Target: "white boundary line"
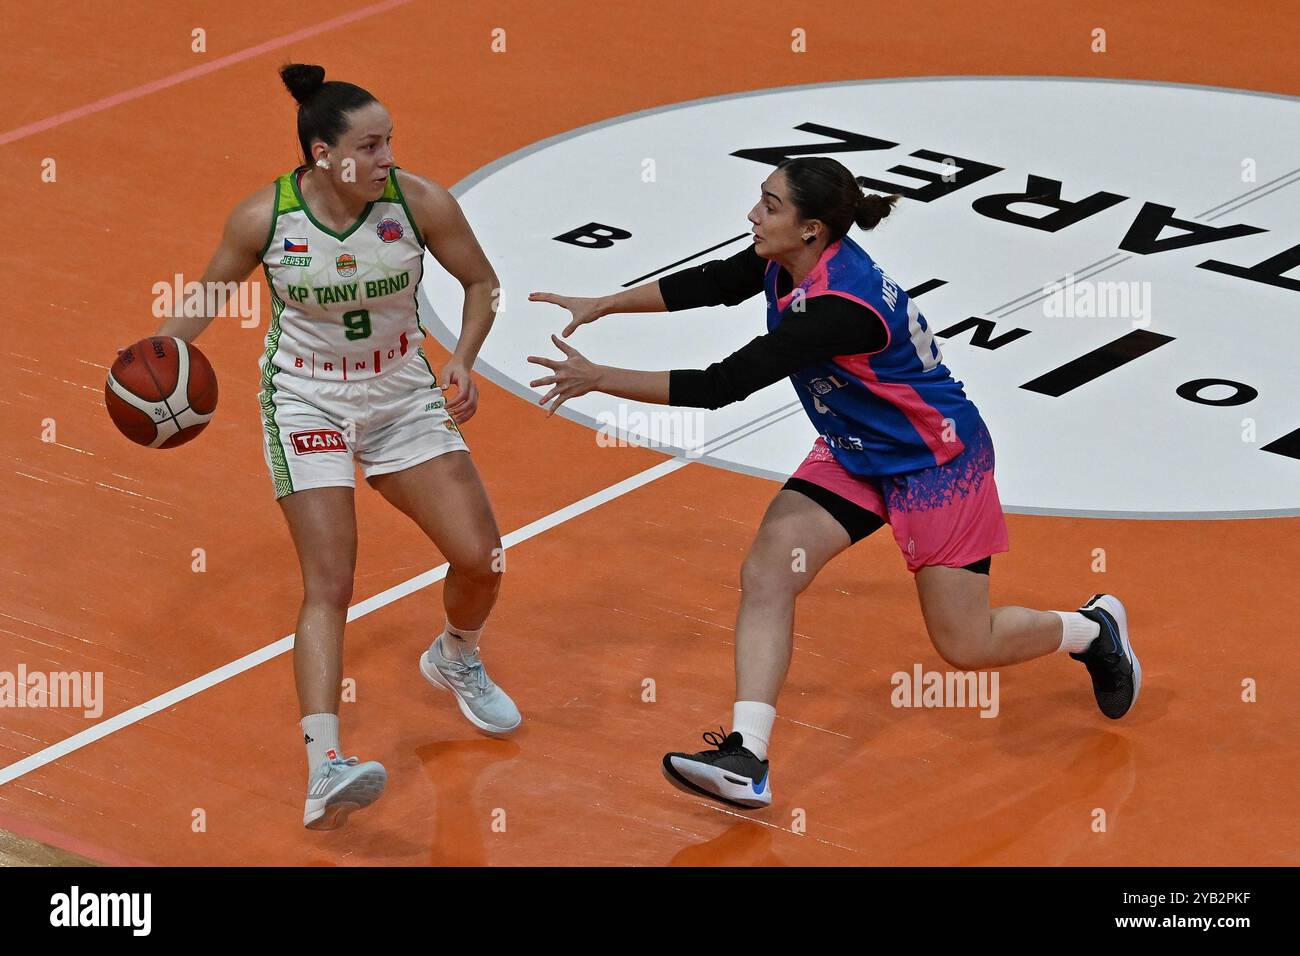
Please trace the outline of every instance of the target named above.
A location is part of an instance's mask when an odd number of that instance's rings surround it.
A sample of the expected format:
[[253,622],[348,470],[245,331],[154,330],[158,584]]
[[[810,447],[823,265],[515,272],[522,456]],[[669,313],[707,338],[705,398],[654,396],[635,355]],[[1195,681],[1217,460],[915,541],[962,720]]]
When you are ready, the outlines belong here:
[[[292,649],[295,636],[291,634],[255,651],[145,702],[97,723],[89,728],[0,769],[0,787],[29,773],[255,667]],[[684,467],[692,462],[676,457],[658,464],[502,536],[503,550],[514,546]],[[351,606],[346,616],[349,623],[443,579],[450,565],[445,563]]]

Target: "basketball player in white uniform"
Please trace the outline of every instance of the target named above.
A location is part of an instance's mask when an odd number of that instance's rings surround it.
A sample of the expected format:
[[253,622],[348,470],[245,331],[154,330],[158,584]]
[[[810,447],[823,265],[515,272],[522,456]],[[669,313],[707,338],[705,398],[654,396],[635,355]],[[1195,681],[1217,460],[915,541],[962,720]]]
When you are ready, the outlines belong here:
[[[338,725],[344,623],[352,595],[357,540],[354,505],[355,463],[373,487],[420,526],[450,563],[444,589],[446,626],[419,659],[420,672],[434,685],[452,692],[464,716],[482,732],[505,733],[520,725],[520,711],[483,670],[478,639],[499,591],[502,545],[489,500],[458,427],[477,409],[477,391],[469,372],[491,326],[498,281],[454,198],[440,186],[394,166],[389,114],[367,91],[348,83],[324,82],[323,68],[296,64],[282,68],[281,77],[298,102],[298,134],[307,163],[235,207],[203,282],[240,282],[261,264],[273,297],[259,392],[268,469],[298,553],[305,585],[294,645],[295,676],[310,767],[304,825],[325,830],[342,825],[351,811],[375,801],[387,784],[383,765],[342,756]],[[451,359],[435,374],[424,353],[416,298],[425,247],[465,288],[462,336]],[[212,319],[169,318],[158,333],[193,341]],[[443,386],[456,388],[450,403],[444,398]]]

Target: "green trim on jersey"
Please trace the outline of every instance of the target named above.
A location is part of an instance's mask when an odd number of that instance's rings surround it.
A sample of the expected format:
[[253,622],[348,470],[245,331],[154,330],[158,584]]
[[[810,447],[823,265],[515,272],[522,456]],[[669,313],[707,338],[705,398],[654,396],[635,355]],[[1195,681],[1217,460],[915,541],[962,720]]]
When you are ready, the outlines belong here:
[[[422,231],[406,200],[396,176],[398,167],[394,167],[391,173],[391,186],[396,196],[397,201],[399,201],[422,249],[428,248],[422,236]],[[387,189],[385,195],[387,196]]]
[[275,180],[275,192],[272,209],[272,215],[266,242],[259,258],[264,260],[269,251],[275,235],[278,216],[278,211],[281,183],[281,179]]
[[293,194],[302,210],[313,225],[327,235],[339,241],[344,241],[356,231],[369,216],[375,204],[373,201],[367,204],[356,221],[344,232],[340,234],[332,230],[320,222],[313,214],[301,193],[295,170],[288,177],[293,190]]
[[[422,323],[420,319],[420,305],[419,286],[423,279],[424,267],[424,258],[422,255],[419,260],[419,275],[415,281],[416,291],[414,297],[414,301],[416,316],[416,324],[423,337],[427,339],[432,337]],[[415,226],[414,220],[411,220],[412,225]],[[437,383],[436,374],[435,376],[435,386]]]
[[297,210],[302,205],[294,187],[297,181],[297,174],[299,168],[284,174],[277,179],[277,189],[276,216]]
[[272,214],[266,243],[259,258],[264,260],[271,247],[275,234],[279,217],[285,213],[295,211],[300,207],[293,190],[291,181],[296,175],[297,170],[278,176],[274,183],[275,189],[272,208]]
[[272,297],[272,317],[268,332],[264,366],[262,370],[259,400],[263,416],[264,436],[267,442],[276,499],[293,493],[294,489],[278,427],[276,422],[274,397],[276,392],[274,377],[280,370],[273,362],[281,334],[280,318],[285,306],[275,289],[269,269],[264,262],[263,267]]

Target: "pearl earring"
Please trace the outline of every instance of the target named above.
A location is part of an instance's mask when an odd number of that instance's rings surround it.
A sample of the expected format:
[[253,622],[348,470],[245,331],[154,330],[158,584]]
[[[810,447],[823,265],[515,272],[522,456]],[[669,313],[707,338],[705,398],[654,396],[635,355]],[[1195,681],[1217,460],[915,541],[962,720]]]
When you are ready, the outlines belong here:
[[326,159],[322,157],[316,161],[316,166],[323,169],[330,169],[330,164]]

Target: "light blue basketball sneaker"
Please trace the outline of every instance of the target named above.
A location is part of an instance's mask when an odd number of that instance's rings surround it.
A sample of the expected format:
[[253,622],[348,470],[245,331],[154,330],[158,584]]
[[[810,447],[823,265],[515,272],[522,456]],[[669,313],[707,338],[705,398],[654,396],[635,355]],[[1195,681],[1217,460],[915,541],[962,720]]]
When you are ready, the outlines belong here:
[[507,733],[517,728],[522,721],[520,712],[509,696],[493,682],[486,672],[477,650],[467,653],[460,649],[451,649],[453,659],[447,660],[445,643],[441,635],[420,658],[420,671],[430,683],[453,694],[464,716],[479,730],[492,734]]
[[369,805],[381,796],[386,786],[387,776],[385,768],[379,762],[371,761],[361,763],[357,757],[343,758],[331,749],[329,757],[320,764],[310,777],[304,813],[304,827],[316,830],[327,830],[341,827],[351,812]]

